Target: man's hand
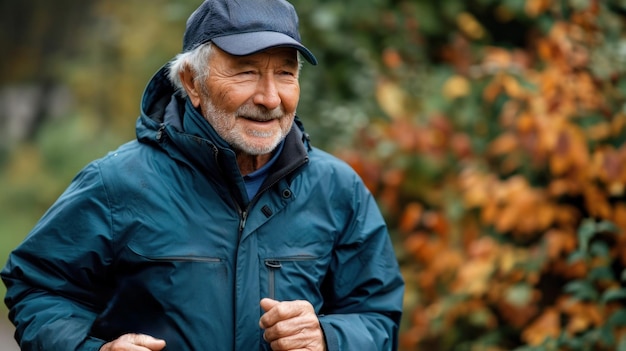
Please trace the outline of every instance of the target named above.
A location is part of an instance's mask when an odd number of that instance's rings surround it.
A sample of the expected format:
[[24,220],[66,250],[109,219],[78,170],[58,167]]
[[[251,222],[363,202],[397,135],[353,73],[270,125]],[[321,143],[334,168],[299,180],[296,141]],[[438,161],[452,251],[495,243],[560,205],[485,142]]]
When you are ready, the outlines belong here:
[[261,317],[259,324],[261,328],[265,329],[264,338],[270,345],[273,351],[325,351],[326,347],[322,330],[317,316],[312,305],[307,301],[285,301],[281,302],[267,298],[260,300],[260,305],[266,313]]
[[142,334],[126,334],[104,345],[100,349],[100,351],[158,351],[163,349],[166,344],[164,340],[157,339],[151,336]]

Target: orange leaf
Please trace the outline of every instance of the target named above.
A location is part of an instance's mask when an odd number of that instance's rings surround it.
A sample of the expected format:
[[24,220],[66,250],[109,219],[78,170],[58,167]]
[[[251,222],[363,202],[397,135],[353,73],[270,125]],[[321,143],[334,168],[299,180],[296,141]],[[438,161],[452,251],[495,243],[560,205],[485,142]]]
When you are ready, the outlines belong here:
[[413,202],[408,204],[405,208],[399,224],[399,229],[405,232],[409,232],[415,229],[419,222],[423,212],[423,206],[417,202]]
[[443,86],[442,91],[443,96],[451,100],[467,96],[470,92],[471,87],[468,79],[462,76],[458,75],[454,75],[447,79]]
[[559,306],[563,312],[569,316],[569,321],[566,328],[571,335],[587,330],[592,327],[596,327],[604,323],[605,319],[599,309],[599,306],[595,304],[574,300],[564,299],[560,302]]
[[626,128],[626,113],[620,113],[615,116],[614,117],[611,122],[611,132],[613,136],[616,136],[623,135],[624,131]]
[[553,308],[550,307],[545,309],[541,316],[534,321],[531,325],[522,332],[522,339],[531,346],[539,346],[546,338],[550,337],[554,338],[558,337],[561,331],[560,324],[560,317],[558,312]]
[[514,134],[510,133],[503,133],[493,141],[491,143],[489,146],[489,153],[495,155],[504,155],[509,154],[513,152],[519,148],[519,143],[517,138]]
[[493,79],[483,90],[483,99],[488,102],[491,103],[496,100],[496,99],[501,92],[502,92],[503,88],[499,80],[497,79]]
[[392,69],[397,68],[402,65],[403,62],[402,58],[397,50],[390,48],[388,48],[383,51],[382,59],[383,57],[383,62],[387,67],[392,68]]
[[483,206],[481,213],[481,220],[484,224],[489,225],[490,225],[494,224],[499,215],[500,212],[498,206],[493,200],[488,202]]
[[408,97],[405,91],[397,84],[390,81],[383,81],[378,84],[376,91],[376,95],[377,101],[382,110],[392,119],[404,118],[407,114],[406,105]]
[[462,31],[472,39],[481,39],[485,34],[485,30],[479,21],[471,14],[467,12],[462,12],[457,17],[457,24]]
[[554,229],[548,231],[545,235],[545,240],[548,258],[551,260],[555,260],[574,251],[576,247],[576,241],[575,236],[570,233]]
[[[622,202],[623,203],[619,203],[615,204],[613,211],[613,216],[612,220],[614,224],[615,223],[618,228],[620,228],[622,233],[626,233],[626,204]],[[626,238],[626,236],[621,234],[620,238]],[[626,252],[624,252],[625,254],[625,258],[626,256]]]
[[454,291],[464,294],[468,294],[474,296],[478,296],[486,293],[490,285],[490,278],[494,270],[492,262],[478,260],[474,260],[470,262],[466,262],[463,266],[460,267],[457,278],[453,286]]
[[550,8],[551,2],[552,1],[546,0],[527,0],[525,4],[525,11],[528,16],[533,18],[538,16]]
[[586,208],[592,216],[600,218],[609,219],[611,218],[612,211],[612,207],[608,201],[608,195],[596,186],[592,185],[587,185],[584,190],[585,202]]
[[504,89],[507,94],[508,95],[513,98],[523,98],[524,92],[523,88],[521,86],[517,80],[513,77],[509,75],[504,75],[503,78],[502,82]]
[[506,206],[501,210],[499,215],[496,219],[494,223],[497,231],[501,233],[506,233],[512,231],[518,222],[518,212],[515,207],[511,206]]

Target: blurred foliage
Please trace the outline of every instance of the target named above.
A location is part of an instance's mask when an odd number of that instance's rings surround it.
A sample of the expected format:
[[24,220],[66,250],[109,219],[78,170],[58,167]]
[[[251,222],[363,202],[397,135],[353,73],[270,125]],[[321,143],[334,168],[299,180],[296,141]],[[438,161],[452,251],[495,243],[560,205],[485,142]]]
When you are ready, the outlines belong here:
[[[626,346],[626,235],[626,11],[625,1],[479,0],[463,2],[400,2],[377,16],[389,19],[394,40],[378,50],[380,66],[375,98],[389,120],[376,119],[357,133],[354,146],[341,154],[357,169],[379,200],[398,243],[398,253],[408,285],[401,343],[404,350],[624,350]],[[415,42],[422,43],[423,54],[406,51]],[[405,27],[414,19],[415,31]],[[426,68],[415,64],[426,58]]]
[[[626,258],[626,98],[626,0],[374,0],[316,1],[292,0],[300,16],[302,38],[321,63],[317,67],[305,65],[302,74],[302,95],[298,111],[316,145],[334,152],[352,164],[376,196],[387,219],[407,283],[401,350],[626,350],[625,274]],[[13,54],[0,56],[0,108],[4,89],[38,86],[39,98],[26,101],[36,112],[21,140],[0,144],[0,257],[2,261],[85,163],[133,136],[141,93],[151,75],[179,51],[185,20],[200,0],[123,1],[32,0],[30,4],[0,0],[0,47]],[[59,86],[69,90],[71,107],[61,111],[46,104]]]

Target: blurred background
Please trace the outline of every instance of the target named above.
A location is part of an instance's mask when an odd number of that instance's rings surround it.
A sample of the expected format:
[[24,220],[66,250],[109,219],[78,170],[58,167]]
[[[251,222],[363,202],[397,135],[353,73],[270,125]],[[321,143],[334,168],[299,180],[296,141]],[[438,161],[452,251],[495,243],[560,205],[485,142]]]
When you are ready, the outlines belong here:
[[[407,284],[400,350],[626,350],[626,235],[626,0],[371,0],[317,1],[293,0],[300,17],[302,38],[321,63],[302,69],[302,95],[298,111],[315,145],[344,158],[357,170],[376,197],[387,220]],[[201,1],[197,0],[106,1],[100,0],[0,0],[0,227],[0,260],[1,264],[85,164],[133,137],[140,97],[149,77],[180,50],[185,20]],[[0,318],[0,351],[16,351],[7,317]]]

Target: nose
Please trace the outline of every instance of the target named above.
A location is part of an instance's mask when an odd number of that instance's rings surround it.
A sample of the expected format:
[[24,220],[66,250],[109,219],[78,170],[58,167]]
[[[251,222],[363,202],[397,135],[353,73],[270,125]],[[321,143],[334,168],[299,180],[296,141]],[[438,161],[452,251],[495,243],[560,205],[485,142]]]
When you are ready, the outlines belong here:
[[270,75],[265,75],[258,80],[255,93],[253,98],[253,102],[257,105],[261,105],[268,109],[268,110],[272,110],[280,106],[281,100],[278,87],[274,78]]

